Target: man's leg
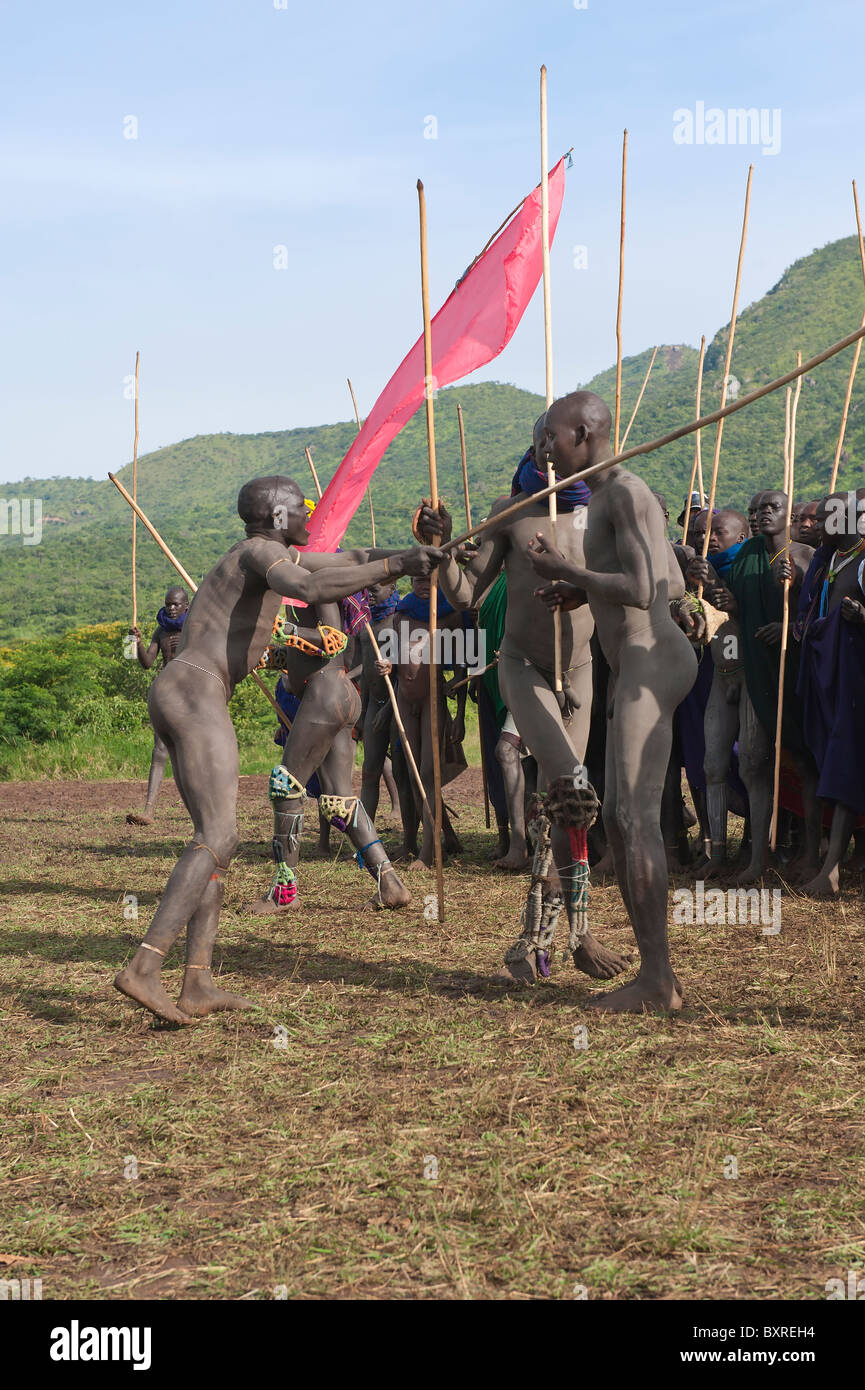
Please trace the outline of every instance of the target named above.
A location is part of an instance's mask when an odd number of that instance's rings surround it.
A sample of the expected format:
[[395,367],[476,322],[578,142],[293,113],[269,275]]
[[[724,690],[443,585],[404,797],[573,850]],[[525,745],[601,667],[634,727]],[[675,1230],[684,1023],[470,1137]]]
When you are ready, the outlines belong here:
[[[161,1017],[174,1022],[188,1022],[190,1016],[171,1002],[159,978],[162,962],[184,926],[195,920],[195,930],[188,935],[187,952],[189,961],[195,945],[195,964],[209,963],[222,897],[221,873],[225,872],[237,847],[236,804],[238,772],[237,746],[232,721],[218,693],[196,684],[197,676],[192,670],[174,671],[170,668],[151,687],[150,706],[154,726],[166,742],[180,793],[193,821],[194,837],[177,862],[141,946],[131,962],[115,979],[116,988]],[[212,1007],[234,1007],[238,1005],[216,1004]]]
[[331,825],[348,835],[358,858],[376,882],[375,905],[393,908],[405,907],[410,901],[410,894],[388,859],[373,822],[360,799],[352,795],[352,770],[354,763],[354,742],[351,736],[352,718],[336,736],[319,772],[323,793],[320,806],[326,816],[330,810]]
[[403,837],[402,843],[393,854],[394,859],[408,858],[412,860],[417,857],[417,827],[419,823],[415,804],[414,781],[395,721],[391,726],[391,762],[394,778],[398,793],[398,806]]
[[831,826],[827,853],[819,873],[810,881],[804,885],[801,891],[811,896],[830,897],[838,897],[840,864],[844,857],[851,838],[857,817],[857,811],[838,802],[835,806]]
[[817,791],[819,776],[817,768],[811,753],[805,751],[794,755],[795,764],[801,780],[801,789],[804,817],[804,833],[801,851],[787,866],[787,872],[791,882],[811,883],[820,873],[820,849],[823,826],[823,802],[818,798]]
[[[537,669],[520,658],[499,654],[499,679],[503,697],[523,738],[537,761],[540,773],[548,787],[559,777],[572,777],[581,773],[590,716],[591,688],[591,663],[578,669],[572,684],[580,706],[566,728],[558,701],[546,680]],[[553,824],[551,831],[552,851],[569,917],[579,909],[584,886],[574,863],[568,830]],[[582,944],[573,957],[576,968],[595,978],[609,979],[627,967],[627,960],[602,946],[590,933],[581,933]]]
[[[680,652],[671,646],[670,652],[626,648],[615,689],[608,739],[604,816],[616,863],[618,879],[640,951],[641,963],[636,981],[592,1001],[591,1007],[614,1012],[641,1012],[647,1009],[677,1010],[682,1006],[681,989],[670,964],[667,930],[668,874],[659,814],[672,740],[672,718],[683,682]],[[664,670],[663,660],[669,661],[669,671]],[[654,668],[649,680],[648,665]]]
[[370,697],[366,710],[363,732],[363,755],[361,801],[370,818],[374,821],[379,804],[380,788],[390,737],[390,707],[384,712],[387,717],[383,717],[382,707]]
[[[412,773],[411,788],[411,797],[401,801],[403,833],[403,856],[410,859],[413,865],[418,860],[418,830],[420,826],[422,803],[414,776]],[[420,771],[422,736],[421,706],[404,698],[398,689],[397,701],[408,744],[416,765]]]
[[501,770],[508,812],[507,823],[510,827],[509,846],[506,852],[494,861],[496,868],[522,872],[528,867],[529,861],[526,844],[525,805],[525,781],[520,750],[520,734],[510,731],[507,720],[495,748],[495,756]]
[[766,872],[768,863],[768,842],[772,805],[772,743],[757,716],[743,680],[739,709],[739,765],[740,775],[748,793],[751,840],[751,862],[734,881],[742,886],[759,882]]
[[[400,814],[399,792],[394,774],[392,760],[389,756],[385,756],[382,772],[382,776],[391,804],[391,812],[399,816]],[[388,721],[388,732],[390,728],[390,721]]]
[[716,671],[705,713],[704,726],[706,751],[704,763],[707,785],[706,794],[711,850],[709,860],[703,857],[696,867],[697,876],[712,877],[722,872],[726,864],[728,811],[727,802],[727,780],[739,722],[739,692],[744,683],[744,674],[740,672],[726,674]]
[[126,818],[128,824],[143,826],[153,823],[155,806],[168,759],[168,747],[159,734],[155,733],[149,774],[145,808],[142,813],[129,813]]

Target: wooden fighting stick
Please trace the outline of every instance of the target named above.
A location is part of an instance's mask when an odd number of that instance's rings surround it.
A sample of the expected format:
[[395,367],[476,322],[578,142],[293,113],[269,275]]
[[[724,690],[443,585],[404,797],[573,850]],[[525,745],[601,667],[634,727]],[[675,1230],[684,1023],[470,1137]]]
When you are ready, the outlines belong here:
[[[434,845],[436,880],[436,901],[438,921],[443,924],[445,920],[442,844],[442,818],[441,749],[439,740],[438,673],[435,657],[435,643],[437,608],[438,574],[435,568],[430,575],[429,657],[430,667],[430,717],[434,788]],[[430,307],[429,296],[426,205],[423,182],[419,179],[417,183],[419,207],[421,276],[424,343],[424,393],[425,397],[431,508],[436,513],[439,504],[434,425],[434,401]]]

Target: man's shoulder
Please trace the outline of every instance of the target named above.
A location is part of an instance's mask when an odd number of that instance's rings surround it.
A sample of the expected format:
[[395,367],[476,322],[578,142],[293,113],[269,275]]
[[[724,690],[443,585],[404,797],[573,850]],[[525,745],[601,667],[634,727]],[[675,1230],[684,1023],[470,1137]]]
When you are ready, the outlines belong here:
[[815,552],[810,546],[800,542],[791,542],[790,550],[792,558],[798,562],[801,567],[807,572],[810,567],[813,560]]
[[288,547],[280,542],[260,536],[243,537],[228,550],[220,563],[232,561],[242,565],[251,561],[255,562],[256,569],[262,563],[267,567],[282,560],[298,565],[302,563],[302,559],[294,546]]

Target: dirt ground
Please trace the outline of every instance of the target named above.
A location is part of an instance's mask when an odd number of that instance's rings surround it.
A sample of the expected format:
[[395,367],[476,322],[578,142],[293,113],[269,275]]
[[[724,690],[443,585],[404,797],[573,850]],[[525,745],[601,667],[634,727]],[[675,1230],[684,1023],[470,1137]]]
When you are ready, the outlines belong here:
[[[432,878],[412,879],[413,905],[389,915],[367,906],[372,886],[335,835],[333,860],[302,859],[299,902],[276,921],[247,915],[242,906],[268,886],[270,818],[264,778],[241,778],[239,821],[244,848],[231,872],[215,959],[223,984],[256,1000],[257,1009],[174,1030],[133,1008],[110,983],[137,946],[190,826],[169,782],[154,826],[133,830],[123,817],[144,802],[141,782],[0,783],[0,995],[4,1044],[0,1066],[0,1278],[42,1278],[44,1298],[559,1298],[622,1299],[825,1298],[825,1281],[862,1268],[865,1255],[862,984],[865,919],[861,880],[848,878],[838,904],[814,903],[784,890],[780,934],[764,935],[759,925],[671,925],[673,959],[687,996],[679,1017],[601,1018],[584,1006],[598,988],[559,959],[548,984],[510,992],[488,982],[516,928],[526,880],[492,871],[475,769],[447,788],[466,851],[446,868],[446,925],[424,917]],[[618,889],[610,883],[591,892],[591,926],[606,944],[635,951]],[[181,948],[165,962],[169,993],[179,990]],[[316,816],[310,802],[304,841],[313,842]]]

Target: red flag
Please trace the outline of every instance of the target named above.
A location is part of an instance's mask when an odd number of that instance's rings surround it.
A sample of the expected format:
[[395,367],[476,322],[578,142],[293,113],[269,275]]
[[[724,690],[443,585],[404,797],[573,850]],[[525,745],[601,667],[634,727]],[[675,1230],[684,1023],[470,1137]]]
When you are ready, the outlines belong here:
[[[470,269],[432,320],[432,389],[453,383],[496,357],[509,342],[539,282],[542,271],[541,220],[541,190],[538,186],[524,201],[519,210]],[[383,390],[316,507],[309,525],[311,550],[332,552],[339,544],[388,445],[420,407],[424,399],[424,347],[422,334]],[[565,181],[564,156],[549,175],[549,223],[552,242],[562,205]]]

